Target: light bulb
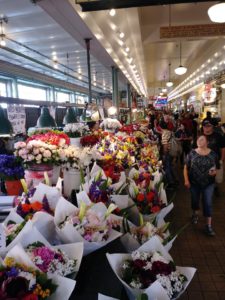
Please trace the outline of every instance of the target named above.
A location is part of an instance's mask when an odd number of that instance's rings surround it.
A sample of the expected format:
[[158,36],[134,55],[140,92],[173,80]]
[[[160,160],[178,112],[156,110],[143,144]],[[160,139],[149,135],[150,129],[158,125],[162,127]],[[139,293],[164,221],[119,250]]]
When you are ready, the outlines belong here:
[[120,38],[124,38],[125,34],[122,32],[119,34]]
[[210,7],[208,10],[208,13],[209,17],[212,22],[221,23],[225,23],[225,3],[223,2],[224,3],[219,3]]
[[6,45],[6,43],[4,39],[3,38],[0,42],[0,45],[3,47],[7,46]]
[[130,51],[129,47],[126,47],[125,51],[128,52]]
[[55,70],[56,69],[58,69],[58,64],[56,62],[54,65]]
[[116,10],[115,9],[111,9],[109,12],[110,16],[112,16],[112,17],[116,15]]
[[172,87],[173,86],[173,82],[169,81],[166,83],[167,88],[168,87]]
[[164,87],[162,90],[163,93],[166,93],[167,91],[166,87],[165,89]]
[[221,88],[224,89],[225,89],[225,83],[223,83],[222,85],[221,83]]
[[187,68],[182,66],[181,64],[179,67],[174,70],[177,75],[182,75],[186,73],[187,72]]

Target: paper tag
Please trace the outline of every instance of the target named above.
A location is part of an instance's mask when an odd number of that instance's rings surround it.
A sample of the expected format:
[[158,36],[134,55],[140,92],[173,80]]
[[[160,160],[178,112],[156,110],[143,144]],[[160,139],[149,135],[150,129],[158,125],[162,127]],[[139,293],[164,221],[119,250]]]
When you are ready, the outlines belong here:
[[4,228],[2,224],[0,224],[0,249],[7,247],[6,246],[6,239],[4,231]]

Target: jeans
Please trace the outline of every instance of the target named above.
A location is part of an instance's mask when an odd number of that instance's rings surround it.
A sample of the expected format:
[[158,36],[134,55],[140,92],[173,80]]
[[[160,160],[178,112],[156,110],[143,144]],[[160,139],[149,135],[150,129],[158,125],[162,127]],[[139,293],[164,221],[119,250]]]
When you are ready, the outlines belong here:
[[214,183],[205,187],[201,187],[196,185],[191,184],[190,193],[191,191],[191,206],[193,211],[199,210],[199,204],[201,195],[202,195],[203,211],[204,216],[207,217],[211,217],[212,215],[212,199],[215,185]]

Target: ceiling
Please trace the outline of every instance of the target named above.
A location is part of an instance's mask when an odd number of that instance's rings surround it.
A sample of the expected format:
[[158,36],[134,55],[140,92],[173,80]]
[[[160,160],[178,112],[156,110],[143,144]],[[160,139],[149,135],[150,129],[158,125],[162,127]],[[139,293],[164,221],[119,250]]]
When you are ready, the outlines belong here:
[[[115,16],[109,16],[109,10],[83,13],[80,6],[76,4],[74,0],[39,0],[35,6],[30,0],[19,0],[19,6],[16,0],[0,0],[0,14],[9,17],[9,22],[5,27],[5,33],[7,37],[7,48],[0,48],[0,60],[5,60],[35,71],[87,87],[88,80],[85,43],[84,38],[91,38],[91,64],[92,80],[96,82],[97,87],[93,85],[94,90],[100,92],[110,92],[112,85],[111,67],[116,65],[120,69],[119,84],[119,90],[125,90],[128,80],[140,94],[149,95],[155,94],[159,88],[163,87],[169,76],[169,62],[171,62],[171,77],[175,85],[179,85],[212,54],[224,44],[224,37],[202,38],[160,39],[160,27],[169,25],[210,24],[207,11],[214,2],[179,4],[171,5],[171,17],[169,17],[169,5],[122,9],[118,9]],[[179,42],[182,42],[182,64],[188,68],[188,73],[180,77],[174,74],[174,70],[179,64]],[[54,69],[53,52],[56,52],[58,69]],[[120,37],[120,33],[124,33],[124,37]],[[22,53],[23,57],[18,54]]]
[[[87,61],[86,47],[82,45],[67,32],[50,16],[42,8],[37,5],[32,4],[30,0],[19,0],[19,6],[16,0],[0,0],[0,15],[8,16],[9,22],[3,26],[6,37],[7,46],[0,49],[0,60],[5,60],[32,70],[38,72],[42,73],[83,86],[88,86]],[[91,70],[94,90],[103,93],[110,92],[112,87],[111,69],[106,65],[102,63],[91,54]],[[53,54],[55,51],[58,64],[53,63]],[[101,49],[106,53],[105,49]],[[82,22],[79,16],[80,22]],[[56,70],[54,66],[58,68]],[[123,82],[121,89],[124,84]]]

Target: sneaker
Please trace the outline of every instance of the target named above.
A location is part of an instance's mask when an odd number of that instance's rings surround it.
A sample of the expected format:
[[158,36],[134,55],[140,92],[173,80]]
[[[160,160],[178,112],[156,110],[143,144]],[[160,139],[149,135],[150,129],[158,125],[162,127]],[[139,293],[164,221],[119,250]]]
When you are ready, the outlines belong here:
[[209,236],[215,236],[215,232],[213,230],[211,226],[207,225],[206,225],[205,229],[205,233]]
[[193,224],[197,224],[198,222],[198,218],[199,220],[198,215],[194,214],[193,214],[191,218],[192,225]]

